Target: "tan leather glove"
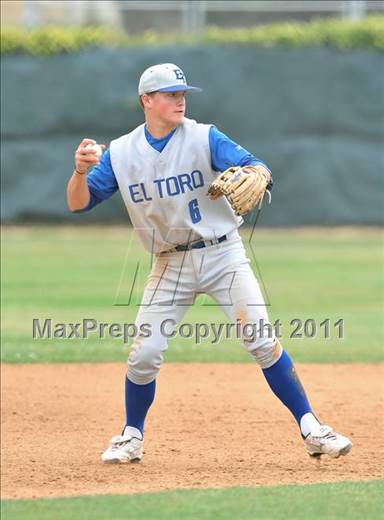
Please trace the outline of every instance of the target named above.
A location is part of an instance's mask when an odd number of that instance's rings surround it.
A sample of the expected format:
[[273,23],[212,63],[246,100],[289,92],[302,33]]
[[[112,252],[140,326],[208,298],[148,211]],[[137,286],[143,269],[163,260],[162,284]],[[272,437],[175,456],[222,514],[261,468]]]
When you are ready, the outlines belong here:
[[258,164],[241,167],[238,166],[229,168],[223,172],[213,181],[208,190],[209,197],[213,200],[224,195],[237,215],[244,215],[253,209],[257,206],[261,206],[266,190],[272,179],[271,174],[263,165]]

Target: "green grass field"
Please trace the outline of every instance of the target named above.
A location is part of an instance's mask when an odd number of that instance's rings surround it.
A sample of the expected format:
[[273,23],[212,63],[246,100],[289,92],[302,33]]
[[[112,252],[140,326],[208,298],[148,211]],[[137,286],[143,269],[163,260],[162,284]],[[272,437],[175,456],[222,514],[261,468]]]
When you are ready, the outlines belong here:
[[334,520],[339,519],[360,520],[365,519],[378,520],[384,517],[384,510],[382,498],[384,491],[383,481],[351,482],[297,486],[273,486],[253,488],[235,488],[212,490],[185,490],[169,492],[140,494],[128,496],[98,496],[63,499],[3,501],[3,516],[9,520],[69,520],[131,520],[135,519],[156,520],[174,519],[193,520],[230,520],[234,519],[249,520]]
[[[102,361],[125,361],[129,348],[121,339],[32,339],[32,319],[51,319],[55,323],[79,322],[86,318],[112,323],[133,323],[150,259],[130,231],[117,227],[39,227],[17,228],[3,228],[2,239],[2,323],[3,327],[2,362],[14,363]],[[378,230],[326,230],[258,230],[252,242],[253,266],[261,281],[272,321],[280,318],[282,325],[282,342],[297,362],[379,362],[383,360],[384,331],[383,326],[383,233]],[[131,519],[231,519],[286,520],[315,519],[376,520],[384,517],[381,497],[384,491],[383,481],[345,482],[299,486],[189,490],[127,496],[80,497],[46,500],[2,500],[2,512],[4,520]],[[172,340],[166,357],[168,362],[252,362],[250,357],[238,343],[227,340],[215,346],[207,339],[200,345],[178,338]],[[333,321],[345,319],[345,339],[338,339],[333,329],[329,340],[318,334],[316,338],[290,339],[290,321],[295,318],[314,319],[318,324],[327,318]],[[224,316],[220,308],[205,305],[212,302],[200,298],[182,321],[203,322],[224,322]],[[132,305],[113,305],[127,302],[133,276],[139,262],[141,267]],[[247,233],[245,229],[244,236],[247,245]]]
[[[149,270],[150,258],[129,230],[117,227],[45,227],[13,228],[3,229],[2,294],[3,341],[2,360],[14,363],[37,362],[124,361],[130,348],[120,339],[107,338],[97,339],[93,334],[87,339],[32,339],[32,319],[52,319],[52,323],[80,322],[87,317],[108,323],[133,323],[146,274]],[[247,241],[247,230],[243,233],[254,268],[263,286],[271,320],[280,319],[283,344],[298,362],[377,362],[383,359],[384,330],[383,325],[383,236],[380,230],[325,230],[300,231],[286,230],[258,230],[252,240],[253,256]],[[170,340],[166,361],[251,362],[251,358],[236,340],[225,340],[214,346],[208,338],[198,346],[192,341],[178,337]],[[294,329],[289,323],[296,318],[303,320],[314,319],[318,325],[328,317],[331,324],[340,319],[345,321],[345,338],[339,340],[336,328],[331,328],[331,338],[324,339],[324,329],[318,329],[316,338],[289,338]],[[182,321],[193,322],[226,322],[225,316],[219,307],[205,305],[211,301],[200,297]],[[140,269],[134,292],[134,305],[113,305],[127,303],[138,261]]]

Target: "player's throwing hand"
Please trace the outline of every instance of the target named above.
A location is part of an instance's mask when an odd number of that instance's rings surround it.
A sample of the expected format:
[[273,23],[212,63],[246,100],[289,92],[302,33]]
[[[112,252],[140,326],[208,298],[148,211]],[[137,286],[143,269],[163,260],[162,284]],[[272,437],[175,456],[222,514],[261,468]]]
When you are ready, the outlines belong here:
[[86,138],[85,137],[79,145],[75,153],[75,169],[78,174],[86,174],[89,168],[98,164],[101,156],[105,148],[105,145],[99,145],[95,140]]

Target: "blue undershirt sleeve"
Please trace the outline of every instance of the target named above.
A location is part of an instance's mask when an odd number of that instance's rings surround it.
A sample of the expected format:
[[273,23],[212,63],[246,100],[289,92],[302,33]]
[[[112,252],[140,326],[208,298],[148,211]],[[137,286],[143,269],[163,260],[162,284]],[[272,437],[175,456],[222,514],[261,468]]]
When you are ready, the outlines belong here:
[[[232,140],[225,134],[218,130],[215,126],[211,126],[209,134],[209,142],[211,154],[211,165],[214,170],[221,172],[233,166],[242,166],[260,164],[269,169],[265,162],[259,159]],[[271,191],[273,182],[272,180],[267,189]]]
[[98,204],[112,196],[118,189],[118,185],[112,167],[110,157],[110,151],[108,148],[104,153],[98,165],[97,165],[91,169],[87,176],[87,182],[90,193],[90,200],[88,205],[84,209],[76,210],[72,213],[80,213],[89,211]]

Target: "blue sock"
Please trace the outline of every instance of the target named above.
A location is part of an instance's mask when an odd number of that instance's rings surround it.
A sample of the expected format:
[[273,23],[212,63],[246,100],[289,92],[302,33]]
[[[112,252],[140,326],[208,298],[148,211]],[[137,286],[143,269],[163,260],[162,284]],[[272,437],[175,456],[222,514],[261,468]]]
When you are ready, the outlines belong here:
[[291,359],[287,352],[283,350],[283,353],[280,358],[275,364],[268,368],[263,370],[264,375],[270,387],[274,393],[292,413],[300,427],[300,420],[305,413],[313,413],[303,387],[298,377]]
[[143,385],[138,385],[129,380],[128,377],[125,377],[125,395],[126,417],[126,425],[134,427],[140,430],[143,436],[144,428],[144,423],[146,415],[154,399],[156,385],[156,381]]

